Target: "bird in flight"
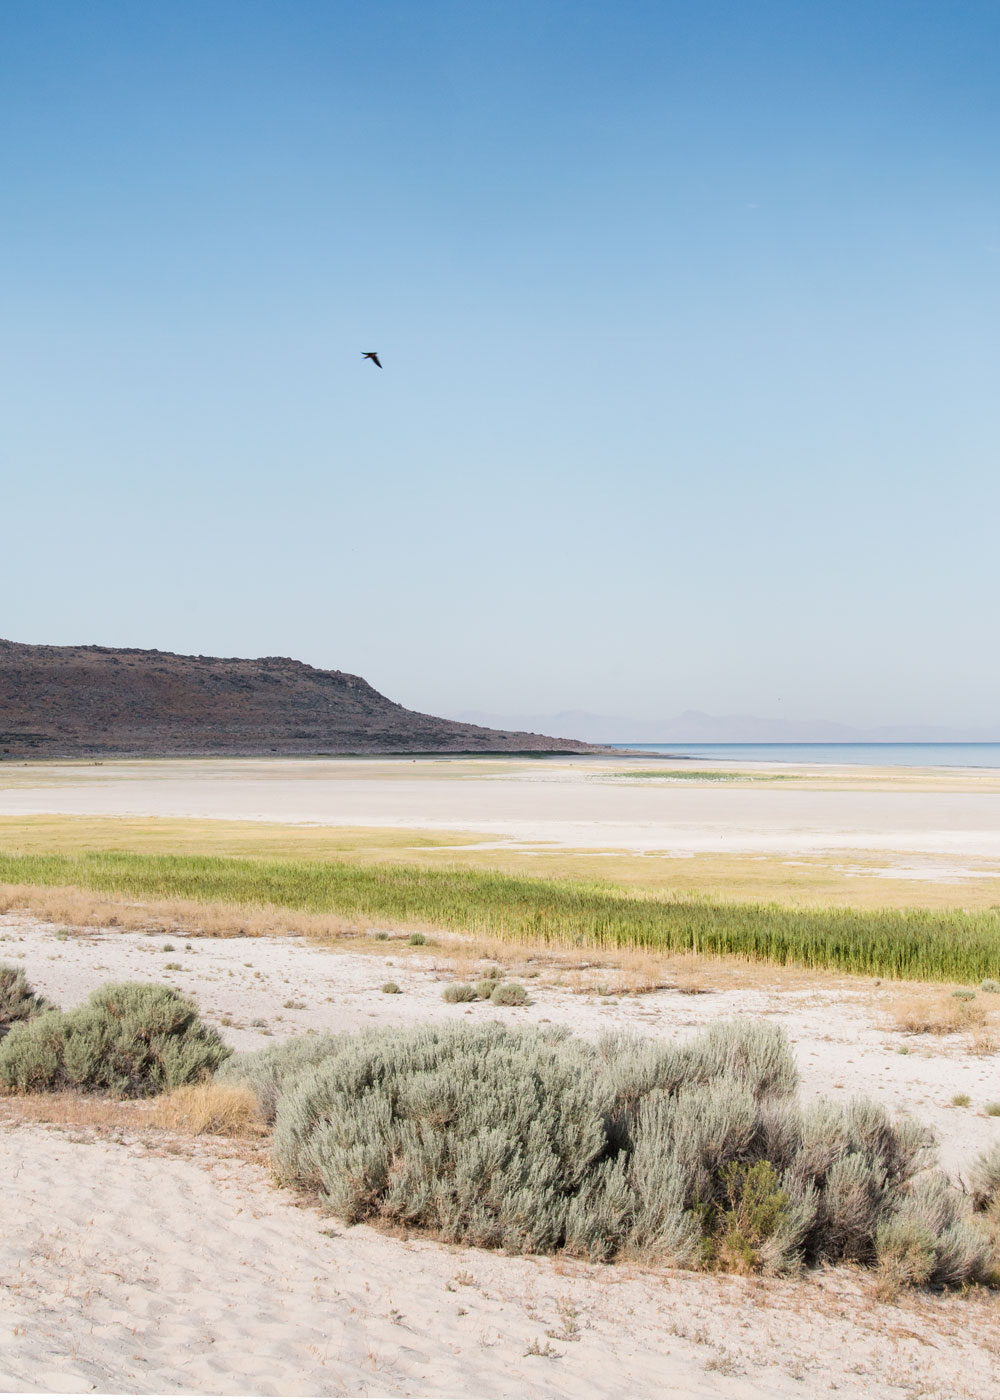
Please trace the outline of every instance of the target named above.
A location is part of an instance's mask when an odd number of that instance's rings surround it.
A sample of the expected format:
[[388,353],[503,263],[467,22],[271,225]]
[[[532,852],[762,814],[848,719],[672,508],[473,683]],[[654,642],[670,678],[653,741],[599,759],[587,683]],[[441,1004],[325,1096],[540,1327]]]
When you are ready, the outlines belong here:
[[381,369],[382,365],[376,352],[362,352],[363,358],[373,361],[375,365]]

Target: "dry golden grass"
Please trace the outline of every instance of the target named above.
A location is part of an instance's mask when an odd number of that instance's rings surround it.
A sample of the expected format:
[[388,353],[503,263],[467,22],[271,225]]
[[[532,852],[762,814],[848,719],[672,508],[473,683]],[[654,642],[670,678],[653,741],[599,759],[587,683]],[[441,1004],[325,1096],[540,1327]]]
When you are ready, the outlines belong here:
[[0,884],[0,913],[27,911],[42,919],[80,929],[100,927],[217,937],[262,936],[301,934],[323,940],[334,940],[357,933],[356,926],[339,916],[177,899],[141,901],[102,895],[68,886],[37,886]]
[[0,1121],[47,1124],[55,1127],[93,1129],[99,1132],[140,1131],[150,1126],[151,1101],[118,1099],[84,1095],[68,1091],[35,1094],[5,1093],[0,1090]]
[[37,1124],[70,1131],[92,1132],[100,1136],[142,1135],[143,1141],[220,1135],[249,1146],[266,1134],[255,1095],[245,1086],[207,1084],[186,1086],[171,1093],[143,1100],[125,1100],[66,1091],[52,1093],[0,1094],[0,1123]]
[[909,1034],[947,1035],[963,1032],[985,1032],[988,1024],[988,1011],[979,999],[963,1000],[947,992],[927,993],[910,992],[894,1001],[891,1012],[896,1029]]
[[246,1084],[223,1084],[210,1082],[183,1086],[154,1100],[148,1121],[153,1125],[173,1132],[197,1135],[209,1134],[240,1138],[260,1137],[266,1132],[258,1100]]

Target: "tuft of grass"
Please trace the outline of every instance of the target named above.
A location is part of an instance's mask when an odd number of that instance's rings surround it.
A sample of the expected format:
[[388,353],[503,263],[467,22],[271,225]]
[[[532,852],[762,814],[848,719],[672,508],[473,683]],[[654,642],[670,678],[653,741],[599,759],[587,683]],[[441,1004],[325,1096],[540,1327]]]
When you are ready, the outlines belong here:
[[959,1107],[968,1107],[971,1102],[971,1097],[966,1093],[957,1093],[952,1097],[951,1102],[952,1106]]
[[261,1106],[256,1096],[247,1084],[222,1083],[214,1080],[208,1082],[181,1086],[157,1099],[149,1120],[155,1126],[196,1135],[212,1134],[240,1138],[259,1136],[264,1130]]
[[391,994],[389,995],[401,994],[401,989],[397,983],[393,981],[388,981],[382,984],[381,991],[385,994]]
[[996,1117],[1000,1117],[1000,1102],[990,1102],[984,1106],[984,1112],[987,1116]]
[[[369,927],[374,920],[447,929],[508,942],[532,942],[554,947],[594,947],[733,955],[753,960],[901,979],[977,983],[995,976],[1000,960],[1000,908],[980,911],[809,909],[747,903],[715,903],[568,879],[535,879],[479,869],[418,867],[88,850],[72,855],[0,853],[0,882],[29,887],[74,887],[134,901],[143,899],[185,901],[201,907],[238,906],[254,928],[286,927],[290,911],[296,912],[305,931],[310,917],[334,916]],[[427,936],[417,932],[409,941],[418,946]]]
[[423,933],[417,932],[412,932],[406,942],[411,946],[424,946],[427,942],[427,938]]
[[1000,993],[1000,982],[993,978],[984,978],[980,985],[980,990],[989,994],[996,994]]
[[985,1027],[988,1015],[982,1006],[968,999],[945,995],[910,995],[899,999],[892,1009],[896,1029],[907,1033],[943,1035],[971,1031]]

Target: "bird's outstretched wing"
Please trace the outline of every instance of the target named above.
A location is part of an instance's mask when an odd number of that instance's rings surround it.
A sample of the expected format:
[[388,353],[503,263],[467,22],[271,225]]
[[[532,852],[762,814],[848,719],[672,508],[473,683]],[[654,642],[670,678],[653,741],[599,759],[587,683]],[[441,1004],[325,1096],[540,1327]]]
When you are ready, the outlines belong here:
[[377,367],[382,368],[380,360],[376,352],[362,352],[364,358],[368,359],[374,362]]

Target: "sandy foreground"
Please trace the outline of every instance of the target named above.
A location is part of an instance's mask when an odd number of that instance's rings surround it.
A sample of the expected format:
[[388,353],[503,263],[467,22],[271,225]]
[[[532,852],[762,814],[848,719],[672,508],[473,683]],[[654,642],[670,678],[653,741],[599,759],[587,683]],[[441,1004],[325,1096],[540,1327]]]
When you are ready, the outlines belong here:
[[649,766],[649,760],[466,761],[313,759],[269,761],[245,759],[0,765],[0,816],[58,813],[98,816],[152,816],[489,833],[502,842],[586,850],[613,850],[688,855],[709,851],[802,854],[830,851],[883,851],[968,858],[1000,863],[1000,772],[957,771],[949,777],[938,773],[901,785],[902,770],[882,775],[853,770],[857,786],[839,787],[844,775],[796,764],[814,785],[789,787],[631,781],[617,774]]
[[[0,1390],[492,1397],[733,1396],[985,1397],[1000,1394],[1000,1305],[994,1298],[912,1295],[890,1305],[874,1298],[870,1275],[832,1269],[800,1280],[758,1280],[498,1255],[346,1227],[274,1185],[265,1166],[223,1141],[177,1137],[160,1131],[45,1126],[18,1118],[17,1100],[0,1101]],[[748,970],[748,983],[687,996],[676,989],[616,998],[528,979],[533,1004],[520,1010],[444,1004],[445,946],[411,950],[390,942],[384,955],[326,949],[297,938],[215,939],[95,930],[65,931],[21,915],[0,918],[0,961],[21,961],[32,983],[66,1007],[107,979],[167,980],[195,997],[236,1048],[256,1048],[286,1034],[470,1017],[501,1018],[511,1025],[560,1021],[585,1037],[626,1025],[641,1034],[685,1038],[719,1015],[762,1014],[787,1026],[803,1074],[803,1095],[870,1093],[897,1109],[909,1108],[936,1126],[946,1166],[955,1172],[1000,1135],[1000,1121],[983,1110],[1000,1092],[994,1057],[973,1056],[964,1038],[903,1037],[888,1019],[894,991],[849,979],[796,980],[766,969]],[[400,996],[378,990],[389,977],[403,989]],[[967,1109],[950,1105],[956,1091],[970,1094]]]

